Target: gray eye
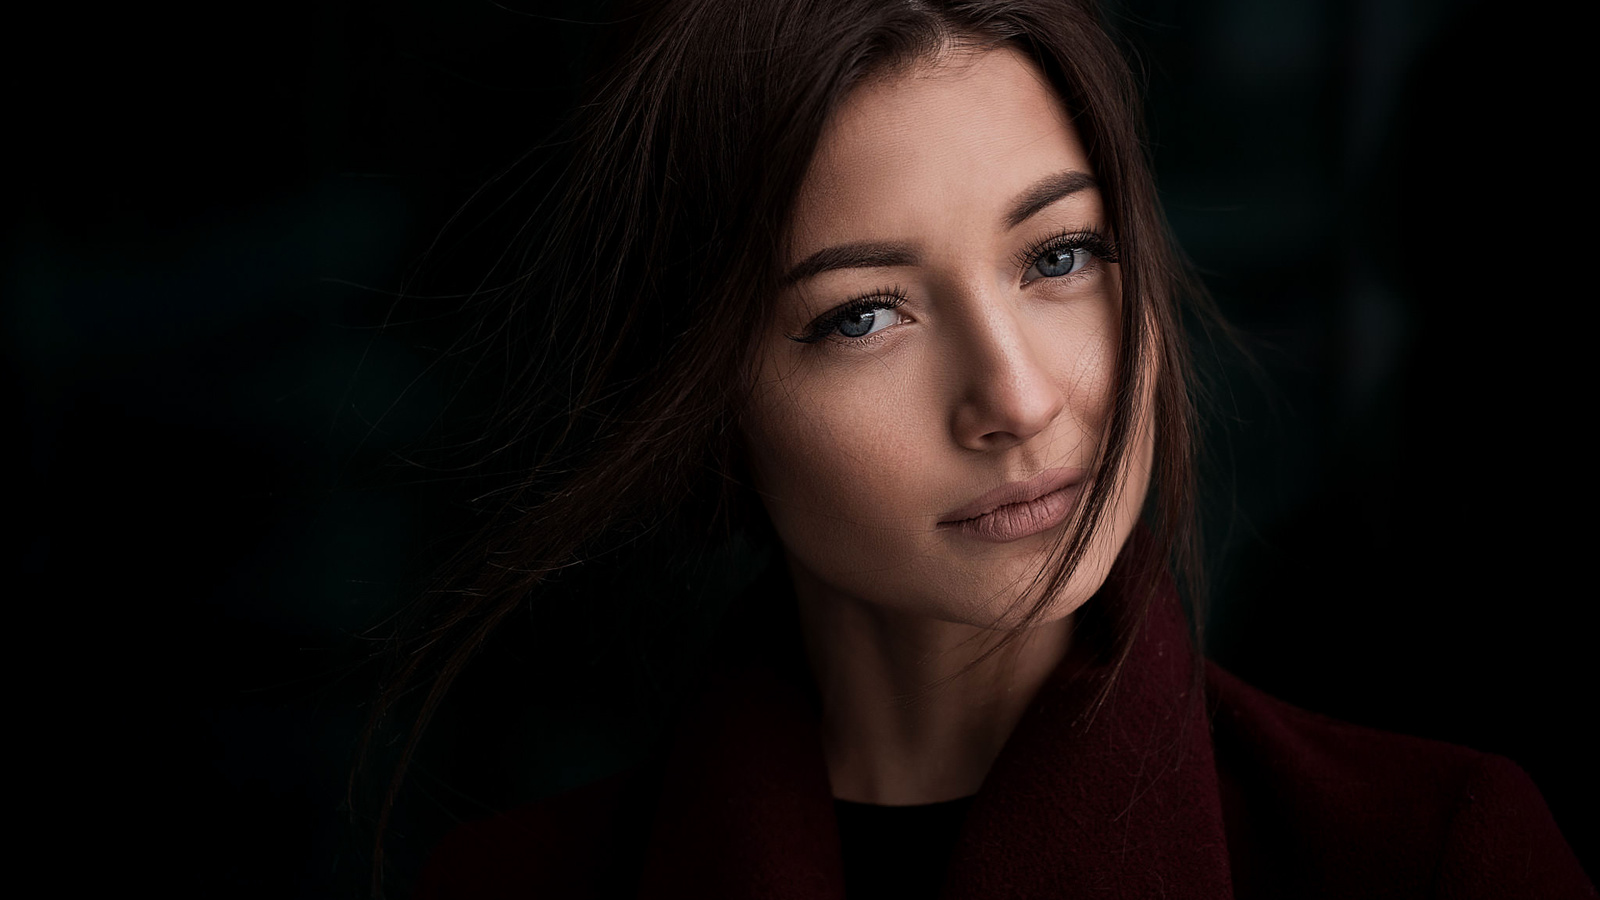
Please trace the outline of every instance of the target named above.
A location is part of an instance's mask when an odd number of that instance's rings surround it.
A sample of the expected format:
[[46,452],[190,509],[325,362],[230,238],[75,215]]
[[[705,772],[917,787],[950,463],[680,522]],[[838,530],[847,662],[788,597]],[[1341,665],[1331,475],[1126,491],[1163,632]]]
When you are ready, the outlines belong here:
[[854,338],[863,337],[873,332],[878,310],[864,310],[845,317],[837,326],[839,333],[845,337]]
[[1038,259],[1033,268],[1041,277],[1056,277],[1069,274],[1081,267],[1087,260],[1088,252],[1080,248],[1058,248],[1045,251]]

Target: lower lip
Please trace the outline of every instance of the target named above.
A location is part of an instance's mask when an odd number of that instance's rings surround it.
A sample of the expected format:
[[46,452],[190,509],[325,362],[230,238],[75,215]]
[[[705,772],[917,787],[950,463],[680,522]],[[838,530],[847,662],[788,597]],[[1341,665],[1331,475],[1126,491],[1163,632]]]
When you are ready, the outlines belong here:
[[1070,485],[1064,488],[1030,501],[1006,505],[982,516],[949,525],[964,535],[980,540],[999,543],[1015,541],[1054,528],[1070,515],[1079,492],[1079,485]]

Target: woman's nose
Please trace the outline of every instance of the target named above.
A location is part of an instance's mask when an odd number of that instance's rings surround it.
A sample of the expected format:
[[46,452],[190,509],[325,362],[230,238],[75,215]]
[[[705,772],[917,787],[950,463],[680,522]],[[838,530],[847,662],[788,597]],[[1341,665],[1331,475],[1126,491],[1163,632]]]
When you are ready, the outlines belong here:
[[951,429],[959,446],[975,450],[1000,450],[1022,443],[1049,427],[1065,407],[1066,399],[1045,346],[1031,339],[1013,313],[996,311],[984,317],[952,350],[959,358],[950,360],[960,379]]

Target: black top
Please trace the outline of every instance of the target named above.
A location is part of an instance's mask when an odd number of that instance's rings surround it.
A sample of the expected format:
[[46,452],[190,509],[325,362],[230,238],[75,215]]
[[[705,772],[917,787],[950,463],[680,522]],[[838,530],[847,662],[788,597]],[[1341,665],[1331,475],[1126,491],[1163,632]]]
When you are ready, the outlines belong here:
[[847,900],[875,900],[901,897],[905,900],[934,900],[938,895],[953,848],[973,797],[966,797],[937,803],[906,806],[886,806],[835,799],[834,804],[838,822]]

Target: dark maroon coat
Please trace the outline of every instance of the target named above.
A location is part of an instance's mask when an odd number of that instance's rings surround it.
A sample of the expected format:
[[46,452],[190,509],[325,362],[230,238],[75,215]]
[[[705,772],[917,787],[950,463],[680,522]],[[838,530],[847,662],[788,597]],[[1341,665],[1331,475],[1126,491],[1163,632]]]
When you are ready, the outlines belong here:
[[[1041,690],[992,767],[962,826],[942,895],[946,900],[1068,897],[1145,898],[1571,898],[1596,896],[1529,777],[1507,759],[1450,745],[1374,731],[1305,712],[1253,689],[1214,665],[1205,665],[1203,706],[1192,703],[1193,655],[1182,611],[1170,587],[1154,605],[1106,702],[1091,716],[1092,697],[1107,676],[1105,666],[1067,677],[1064,666]],[[815,696],[800,664],[780,654],[726,669],[679,731],[672,753],[659,764],[612,778],[500,817],[461,827],[436,850],[423,875],[421,898],[557,897],[844,898],[839,839],[819,734]]]

